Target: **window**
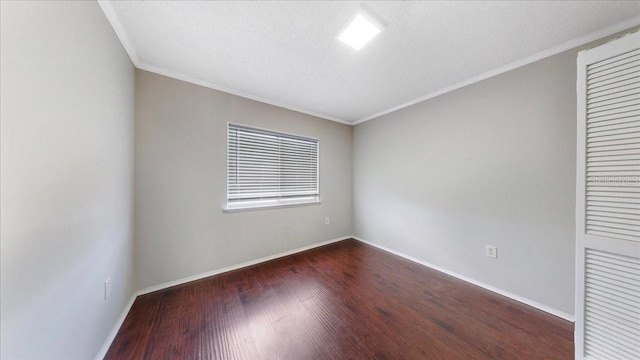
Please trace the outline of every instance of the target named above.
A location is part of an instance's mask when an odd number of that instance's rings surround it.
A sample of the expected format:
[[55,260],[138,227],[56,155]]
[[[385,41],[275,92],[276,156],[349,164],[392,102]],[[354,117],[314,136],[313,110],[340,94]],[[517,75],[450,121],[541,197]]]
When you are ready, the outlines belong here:
[[319,141],[315,139],[233,124],[228,124],[227,137],[227,212],[236,209],[245,209],[315,203],[319,203],[319,194],[318,157]]

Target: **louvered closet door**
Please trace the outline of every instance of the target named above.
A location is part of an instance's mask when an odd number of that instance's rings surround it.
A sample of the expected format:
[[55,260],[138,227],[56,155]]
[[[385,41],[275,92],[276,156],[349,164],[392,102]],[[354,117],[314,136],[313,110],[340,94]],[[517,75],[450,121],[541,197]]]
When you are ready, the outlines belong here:
[[581,52],[578,58],[578,122],[577,185],[576,324],[575,342],[577,359],[640,359],[640,33],[634,33],[593,49]]

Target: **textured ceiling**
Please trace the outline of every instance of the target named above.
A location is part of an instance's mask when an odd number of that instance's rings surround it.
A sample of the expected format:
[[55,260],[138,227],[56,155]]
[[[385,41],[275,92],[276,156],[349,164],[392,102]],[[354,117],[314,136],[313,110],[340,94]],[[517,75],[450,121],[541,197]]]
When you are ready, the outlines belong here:
[[[337,121],[355,124],[490,74],[552,53],[613,32],[640,23],[640,2],[570,1],[452,2],[444,1],[412,2],[282,1],[100,1],[101,5],[136,67],[197,83],[221,90]],[[359,52],[337,40],[337,35],[354,16],[359,7],[363,7],[385,25],[384,31]]]

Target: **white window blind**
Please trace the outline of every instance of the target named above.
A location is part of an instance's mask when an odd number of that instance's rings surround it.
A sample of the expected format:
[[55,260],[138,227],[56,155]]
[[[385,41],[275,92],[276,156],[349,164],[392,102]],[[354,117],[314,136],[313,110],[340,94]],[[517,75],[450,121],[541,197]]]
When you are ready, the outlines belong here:
[[315,139],[233,124],[228,124],[227,163],[227,208],[283,205],[304,202],[317,202],[319,195],[318,156],[319,142]]

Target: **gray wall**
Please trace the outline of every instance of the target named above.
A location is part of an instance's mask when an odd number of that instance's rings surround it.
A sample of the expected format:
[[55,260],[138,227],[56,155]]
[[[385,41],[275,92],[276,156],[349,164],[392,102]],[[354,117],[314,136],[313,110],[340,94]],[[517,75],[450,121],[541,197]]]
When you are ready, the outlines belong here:
[[[573,49],[373,120],[355,126],[353,142],[354,166],[354,235],[363,239],[378,244],[572,316],[574,304],[576,115],[576,60],[578,50]],[[498,260],[484,257],[485,244],[498,246]]]
[[[144,288],[210,271],[324,241],[351,235],[352,216],[351,174],[352,127],[279,108],[140,70],[136,70],[135,201],[136,255],[138,284]],[[222,213],[226,198],[226,122],[232,122],[318,138],[320,142],[320,177],[321,205],[235,213]],[[324,217],[331,217],[331,225],[324,225]]]
[[[1,194],[0,198],[1,288],[1,358],[35,358],[88,359],[95,356],[134,290],[132,229],[134,69],[98,4],[93,2],[1,2],[1,98]],[[106,302],[103,298],[103,282],[108,277],[112,278],[112,294]]]
[[[573,315],[574,261],[574,220],[576,123],[575,70],[576,52],[566,52],[368,122],[356,126],[354,130],[354,223],[356,236],[551,307]],[[487,258],[484,254],[485,243],[498,246],[498,260]]]
[[[575,141],[575,51],[569,51],[352,128],[143,71],[135,71],[96,2],[1,2],[0,176],[1,358],[93,358],[131,295],[136,290],[352,234],[415,257],[569,314],[573,314]],[[320,138],[322,205],[224,214],[226,166],[226,125],[228,121]],[[498,245],[498,260],[484,257],[484,244]],[[103,298],[103,281],[112,278],[112,295],[106,302]],[[328,215],[332,224],[323,225]]]

